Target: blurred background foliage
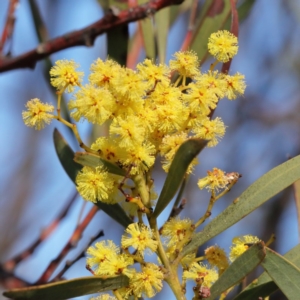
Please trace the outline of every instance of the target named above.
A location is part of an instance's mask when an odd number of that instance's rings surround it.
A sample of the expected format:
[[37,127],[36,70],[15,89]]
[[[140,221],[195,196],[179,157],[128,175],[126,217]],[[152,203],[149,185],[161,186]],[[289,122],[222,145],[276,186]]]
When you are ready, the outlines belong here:
[[[68,129],[55,122],[40,132],[24,126],[21,116],[25,103],[32,98],[40,98],[43,102],[56,103],[55,91],[49,84],[48,67],[59,59],[72,59],[80,64],[87,77],[91,63],[98,57],[105,59],[108,55],[125,64],[128,41],[129,53],[126,64],[131,67],[146,56],[154,57],[157,52],[161,61],[169,61],[173,53],[181,48],[187,36],[192,8],[201,16],[204,1],[194,2],[186,0],[182,5],[163,10],[154,16],[156,27],[152,30],[152,18],[140,23],[130,23],[127,36],[125,26],[98,37],[92,47],[79,46],[63,50],[51,55],[48,60],[39,61],[34,70],[20,69],[0,73],[1,101],[0,119],[1,123],[1,169],[0,264],[28,248],[39,236],[41,232],[64,208],[74,195],[75,187],[62,168],[55,152],[52,135],[57,127],[75,151],[79,149]],[[206,149],[201,153],[199,165],[187,185],[183,197],[187,199],[187,204],[181,215],[195,219],[204,213],[209,199],[209,193],[198,190],[196,180],[215,166],[229,172],[239,172],[243,176],[229,194],[214,206],[211,219],[221,211],[254,181],[273,167],[300,153],[300,59],[300,0],[240,0],[237,5],[248,5],[248,14],[241,14],[242,19],[239,29],[239,53],[233,60],[230,73],[240,72],[245,75],[247,87],[245,96],[235,101],[222,100],[214,115],[222,117],[227,127],[226,135],[215,148]],[[16,56],[34,48],[41,42],[87,26],[101,18],[108,7],[125,8],[125,3],[107,2],[92,0],[20,0],[12,38],[2,52]],[[299,242],[297,211],[292,189],[289,188],[213,240],[208,245],[218,244],[228,252],[233,237],[238,235],[253,234],[266,241],[273,232],[277,238],[272,247],[282,255]],[[61,251],[79,221],[89,210],[92,204],[83,202],[79,195],[54,233],[41,244],[32,255],[17,266],[15,274],[31,282],[36,281],[50,263]],[[99,210],[85,231],[77,247],[71,251],[60,266],[84,250],[92,237],[103,229],[106,239],[120,240],[123,228]],[[65,279],[91,275],[85,268],[85,259],[81,258],[66,274]],[[91,128],[86,122],[79,125],[80,132],[88,144],[101,133],[102,128]],[[213,21],[202,28],[201,39],[191,46],[203,57],[203,47],[207,42],[206,37],[214,25]],[[9,1],[0,1],[0,33],[4,27]],[[158,165],[154,173],[157,192],[161,189],[165,175]],[[136,32],[140,25],[145,35],[146,51],[141,46],[142,42]],[[166,288],[154,299],[165,299],[170,291]],[[159,47],[155,48],[152,37],[157,35]],[[210,60],[201,65],[203,70],[208,70]],[[284,299],[279,294],[270,299]],[[166,25],[167,20],[171,23],[170,30]],[[161,223],[167,215],[161,215]]]

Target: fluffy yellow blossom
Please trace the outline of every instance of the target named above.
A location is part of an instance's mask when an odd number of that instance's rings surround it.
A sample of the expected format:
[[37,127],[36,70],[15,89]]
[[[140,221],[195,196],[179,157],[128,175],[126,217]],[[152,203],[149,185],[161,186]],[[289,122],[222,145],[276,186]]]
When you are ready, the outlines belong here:
[[35,127],[35,129],[39,130],[44,128],[46,123],[47,124],[51,124],[50,123],[53,119],[53,115],[50,113],[54,111],[54,106],[46,103],[42,103],[38,98],[31,99],[33,100],[28,101],[26,105],[27,111],[23,111],[22,114],[23,119],[25,124],[26,125],[30,127]]
[[201,286],[210,288],[214,282],[218,279],[218,274],[216,270],[209,267],[201,263],[194,262],[189,268],[188,270],[183,272],[183,277],[184,279],[188,279],[196,281],[197,283],[203,281]]
[[224,250],[218,246],[210,246],[204,251],[207,260],[210,264],[211,265],[217,267],[219,271],[219,275],[221,275],[229,266],[229,261],[226,254]]
[[117,255],[112,255],[110,256],[100,264],[100,268],[99,268],[97,273],[95,274],[100,276],[102,275],[113,276],[111,277],[117,276],[122,274],[127,276],[128,278],[132,277],[136,270],[127,268],[132,265],[133,265],[134,261],[132,257],[126,254],[119,254]]
[[223,98],[224,97],[227,85],[223,74],[218,72],[219,71],[208,71],[207,73],[203,73],[195,79],[195,84],[200,87],[204,87],[208,89],[213,93],[219,98]]
[[129,102],[141,103],[142,99],[146,95],[147,87],[147,83],[141,79],[138,73],[128,68],[124,68],[119,71],[118,76],[112,79],[112,88],[114,89],[117,100],[123,102],[121,98],[126,97]]
[[125,118],[119,117],[114,118],[114,119],[110,127],[110,132],[111,136],[115,136],[118,140],[119,146],[125,148],[134,146],[138,144],[142,144],[142,143],[145,139],[146,129],[143,125],[140,119],[136,116],[130,116]]
[[139,173],[140,174],[144,173],[144,172],[149,170],[150,167],[152,167],[155,161],[155,155],[156,151],[154,145],[148,142],[144,142],[146,143],[129,146],[123,149],[119,156],[119,161],[125,166],[131,167],[131,169],[130,174],[134,175]]
[[144,251],[147,249],[152,250],[150,251],[155,252],[157,248],[157,244],[159,244],[153,238],[153,231],[148,227],[142,224],[135,223],[131,223],[127,228],[125,232],[129,235],[123,235],[122,238],[121,243],[123,248],[127,248],[132,247],[137,250],[140,255],[144,257]]
[[95,247],[89,247],[87,250],[88,257],[87,258],[87,266],[94,269],[95,274],[101,276],[105,275],[114,277],[115,276],[123,274],[129,276],[134,272],[134,271],[127,268],[128,266],[133,264],[133,258],[125,254],[120,254],[119,248],[112,241],[108,240],[109,241],[104,241],[96,243]]
[[91,145],[91,149],[99,152],[104,159],[113,162],[117,162],[119,159],[119,155],[120,149],[118,144],[115,139],[114,139],[110,137],[100,137]]
[[232,263],[236,258],[242,254],[248,249],[251,244],[259,242],[260,240],[258,237],[250,235],[246,235],[242,237],[237,237],[233,238],[232,242],[233,246],[231,246],[231,248],[229,258]]
[[99,58],[91,65],[90,71],[91,69],[91,73],[89,77],[89,80],[91,84],[101,87],[109,87],[113,84],[111,84],[112,80],[119,76],[120,70],[122,69],[120,65],[116,62],[110,59],[108,59],[104,61]]
[[[203,120],[203,116],[208,116],[211,110],[216,108],[218,100],[218,98],[214,92],[206,86],[202,86],[196,83],[191,83],[188,87],[187,94],[184,94],[183,98],[187,105],[190,111],[190,113],[198,114],[201,118],[197,121],[200,122],[202,118]],[[191,115],[189,115],[190,119]]]
[[137,272],[130,280],[131,283],[133,287],[133,291],[136,297],[146,297],[151,298],[155,296],[155,294],[161,290],[163,285],[162,282],[164,276],[162,272],[158,266],[152,263],[147,263],[146,265],[142,266],[142,272]]
[[180,220],[178,217],[171,219],[163,225],[161,235],[166,238],[168,247],[175,245],[179,242],[185,239],[187,243],[194,232],[194,228],[192,220],[188,219],[188,218]]
[[142,79],[148,83],[147,88],[151,90],[153,88],[155,88],[155,84],[161,84],[165,86],[169,85],[170,83],[170,70],[167,65],[162,64],[156,65],[149,59],[145,59],[143,62],[138,64],[137,67],[138,73]]
[[183,52],[179,51],[174,54],[174,60],[170,60],[170,67],[172,70],[176,70],[181,76],[188,77],[192,78],[200,74],[199,65],[199,61],[198,57],[196,53],[192,51],[187,51]]
[[198,127],[193,129],[194,134],[195,132],[195,137],[200,138],[205,140],[209,140],[209,141],[207,145],[209,147],[217,146],[219,139],[223,137],[225,133],[225,128],[226,128],[221,118],[218,117],[212,120],[208,118],[203,119],[201,123],[201,126]]
[[79,86],[82,80],[82,78],[84,74],[83,72],[76,71],[76,69],[80,66],[77,64],[72,60],[68,61],[69,60],[60,60],[56,61],[55,66],[52,67],[50,71],[51,81],[50,79],[51,84],[59,90],[62,91],[66,90],[67,92],[71,92],[73,91],[75,86]]
[[82,118],[86,119],[91,123],[101,125],[112,116],[112,114],[115,108],[115,104],[114,99],[111,93],[107,89],[101,88],[97,88],[91,85],[87,85],[81,88],[75,95],[75,99],[70,101],[68,105],[69,109],[74,111],[70,113],[73,119],[78,122]]
[[215,57],[218,61],[223,62],[228,62],[231,58],[237,54],[238,50],[238,41],[237,37],[228,31],[226,30],[222,30],[215,33],[212,33],[210,37],[209,38],[208,45],[208,49],[209,53]]
[[94,269],[95,271],[95,275],[99,273],[101,268],[100,264],[102,263],[110,257],[113,256],[119,255],[120,251],[119,247],[114,244],[112,240],[109,240],[105,241],[97,242],[93,248],[92,246],[87,249],[87,254],[88,256],[86,262],[87,266]]
[[78,174],[76,178],[76,183],[77,189],[82,198],[89,201],[96,203],[98,201],[106,202],[109,199],[110,193],[113,189],[114,185],[114,181],[103,168],[99,166],[95,168],[88,167],[84,167]]
[[243,95],[245,90],[246,86],[244,79],[244,75],[240,74],[241,73],[236,73],[236,74],[232,76],[228,75],[225,76],[225,80],[227,84],[225,94],[226,97],[230,100],[236,99],[239,95]]
[[145,105],[147,110],[151,110],[155,112],[156,118],[152,120],[155,122],[151,124],[152,134],[156,130],[160,131],[164,135],[173,133],[181,129],[184,122],[185,118],[187,118],[187,113],[185,113],[185,108],[181,99],[182,94],[180,90],[172,86],[165,87],[159,84],[152,93],[147,97]]
[[206,188],[211,191],[217,191],[220,189],[224,189],[229,184],[230,180],[224,171],[221,170],[217,168],[213,168],[213,171],[207,171],[207,176],[198,180],[198,185],[200,189]]

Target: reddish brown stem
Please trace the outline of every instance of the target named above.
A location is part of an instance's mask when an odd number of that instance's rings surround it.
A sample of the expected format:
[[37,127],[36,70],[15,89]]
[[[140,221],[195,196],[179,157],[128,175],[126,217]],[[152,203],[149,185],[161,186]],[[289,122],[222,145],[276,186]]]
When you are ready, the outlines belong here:
[[82,30],[74,31],[39,45],[38,47],[15,58],[0,58],[0,72],[2,72],[19,68],[34,68],[37,61],[42,59],[54,53],[67,48],[83,45],[86,46],[92,46],[96,37],[104,33],[113,28],[135,21],[145,18],[163,8],[175,4],[181,4],[184,0],[153,0],[145,4],[136,7],[121,11],[117,14],[115,14],[111,11],[104,16],[103,18],[87,27],[83,28]]
[[1,264],[0,266],[0,285],[6,289],[10,289],[21,288],[28,286],[30,286],[30,283],[18,277],[11,272],[6,270]]
[[48,227],[43,230],[41,234],[35,242],[27,249],[15,257],[7,261],[3,264],[3,268],[7,271],[12,272],[18,263],[27,258],[34,252],[37,247],[53,233],[60,223],[62,219],[66,216],[70,208],[78,195],[77,190],[72,197],[70,199],[67,205],[57,218],[54,220],[52,222]]
[[[236,8],[236,4],[237,0],[230,0],[231,10],[231,30],[230,30],[234,35],[238,37],[239,27],[239,22],[238,13]],[[231,58],[228,62],[224,63],[223,63],[221,71],[222,73],[227,74],[229,71],[231,64],[232,60]],[[209,116],[211,120],[212,119],[215,109],[214,109],[212,110],[211,111]]]
[[[233,33],[237,38],[238,36],[239,28],[239,24],[238,13],[236,8],[236,4],[237,0],[230,0],[231,10],[231,33]],[[228,62],[223,64],[221,72],[225,74],[227,74],[229,71],[231,64],[232,60],[231,58]]]
[[195,27],[195,23],[196,19],[198,2],[197,0],[194,0],[190,11],[190,16],[188,30],[182,45],[181,47],[181,51],[187,51],[191,45],[192,40]]
[[2,34],[0,44],[0,54],[2,54],[3,49],[6,42],[9,38],[11,38],[13,32],[15,21],[15,16],[14,14],[17,7],[19,3],[19,0],[10,0],[7,16],[4,28]]
[[97,236],[92,237],[90,241],[87,246],[87,247],[85,247],[83,251],[77,255],[78,256],[71,261],[67,261],[64,267],[55,277],[52,281],[52,282],[61,280],[64,273],[76,263],[77,261],[85,256],[85,252],[88,246],[89,247],[95,240],[103,236],[104,236],[104,234],[102,230],[96,235]]
[[62,260],[69,252],[72,248],[76,247],[77,244],[81,237],[83,232],[95,215],[98,211],[99,209],[95,206],[92,207],[92,208],[84,219],[75,229],[71,237],[65,246],[60,253],[55,259],[51,261],[47,268],[42,275],[35,284],[40,284],[45,283],[49,281],[49,279]]

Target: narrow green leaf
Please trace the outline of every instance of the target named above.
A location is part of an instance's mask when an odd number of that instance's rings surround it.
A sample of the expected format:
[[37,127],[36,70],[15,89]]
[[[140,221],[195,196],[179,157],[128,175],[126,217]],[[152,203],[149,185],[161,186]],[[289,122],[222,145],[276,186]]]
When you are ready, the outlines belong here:
[[[255,280],[250,284],[238,295],[233,299],[236,300],[250,300],[257,299],[260,297],[264,298],[267,297],[278,289],[278,287],[274,282],[267,272],[264,272]],[[299,268],[300,266],[300,244],[298,244],[298,245],[285,254],[284,257],[288,260],[294,264]]]
[[169,28],[170,16],[170,7],[167,7],[157,12],[154,17],[157,30],[156,31],[157,39],[157,43],[159,62],[161,63],[165,63],[166,59],[166,53],[168,37]]
[[186,173],[187,168],[192,161],[206,145],[207,141],[199,139],[190,139],[181,145],[176,153],[174,158],[171,164],[167,177],[160,195],[154,212],[151,218],[153,219],[158,217],[159,215],[169,203],[172,199],[180,186],[183,179]]
[[239,221],[264,203],[272,197],[287,187],[300,178],[300,155],[299,155],[276,167],[262,176],[242,193],[242,195],[238,198],[221,213],[215,218],[200,232],[196,234],[191,242],[185,247],[180,255],[181,257],[195,250],[200,246],[209,240]]
[[[60,161],[62,165],[66,172],[74,183],[76,185],[75,181],[77,174],[82,168],[81,164],[74,161],[74,152],[66,142],[57,129],[54,129],[54,142],[56,151]],[[126,227],[133,222],[127,215],[119,204],[115,204],[109,205],[99,201],[95,204],[112,218],[120,224],[125,227]],[[94,157],[94,164],[89,165],[94,167],[102,163],[108,171],[109,170],[113,173],[118,175],[125,176],[121,169],[107,161],[102,160],[98,157],[96,155],[97,161]]]
[[220,277],[212,286],[210,290],[212,295],[206,300],[214,299],[219,296],[223,292],[238,283],[246,276],[257,266],[259,265],[266,255],[265,251],[264,242],[259,242],[252,246],[234,261],[225,271]]
[[98,0],[98,2],[101,7],[104,11],[107,11],[109,8],[109,2],[111,1],[107,0]]
[[155,43],[155,38],[153,25],[151,19],[147,18],[140,21],[139,21],[141,25],[143,36],[143,41],[145,49],[146,56],[147,58],[155,60],[156,56]]
[[250,13],[251,10],[253,6],[256,1],[257,0],[246,0],[248,1],[244,1],[241,5],[237,7],[239,16],[239,20],[242,21],[246,19]]
[[[201,10],[201,12],[197,22],[192,44],[192,49],[197,53],[199,58],[203,62],[208,55],[207,46],[208,39],[211,33],[215,32],[221,29],[225,29],[229,30],[231,22],[231,11],[230,0],[217,1],[207,0]],[[237,8],[239,18],[239,22],[245,19],[248,15],[255,1],[256,0],[246,0],[239,6]]]
[[293,184],[294,194],[295,202],[296,206],[298,222],[298,233],[300,236],[300,180],[298,180]]
[[116,10],[123,10],[128,9],[128,4],[126,1],[118,0],[97,0],[98,4],[100,5],[104,12],[105,15],[107,13],[109,9]]
[[64,169],[72,181],[74,182],[78,172],[82,169],[82,166],[74,161],[74,153],[73,151],[62,136],[57,129],[54,129],[53,137],[54,141],[55,149],[59,159]]
[[117,166],[110,162],[90,153],[82,152],[76,152],[75,154],[74,161],[81,165],[91,167],[102,166],[110,173],[122,176],[126,176],[126,172]]
[[124,227],[126,228],[129,225],[134,222],[128,217],[128,216],[123,209],[119,204],[107,204],[100,201],[96,201],[95,205],[102,210],[113,219]]
[[[141,26],[143,38],[143,42],[145,49],[146,56],[147,58],[155,60],[156,56],[155,39],[154,29],[152,21],[152,18],[146,18],[144,19],[139,21],[139,26]],[[148,2],[147,0],[138,0],[138,5],[142,5]]]
[[[241,5],[237,6],[237,8],[239,19],[239,23],[240,23],[247,18],[251,11],[252,7],[256,0],[246,0],[248,1],[244,1]],[[232,20],[228,19],[225,24],[223,28],[228,30],[230,29],[230,25],[231,21]]]
[[196,28],[191,47],[197,54],[201,62],[203,62],[208,54],[207,49],[207,45],[210,34],[219,30],[222,29],[226,21],[229,19],[231,12],[230,0],[218,1],[212,1],[210,0],[205,3],[202,9],[200,17],[196,25]]
[[298,300],[300,293],[300,268],[298,268],[293,264],[285,258],[277,253],[266,247],[266,258],[263,260],[262,265],[265,270],[288,299],[293,300]]
[[193,0],[184,0],[182,4],[178,5],[174,5],[170,6],[170,25],[172,26],[176,21],[178,17],[183,15],[185,13],[190,10],[191,6],[192,6]]
[[[129,36],[128,23],[117,27],[112,28],[106,32],[107,42],[107,52],[108,56],[118,62],[122,66],[126,65],[127,54],[128,48],[128,42]],[[113,13],[128,8],[128,4],[126,1],[112,0],[98,0],[98,2],[105,14],[113,12]]]
[[107,34],[107,53],[109,57],[109,58],[113,59],[118,62],[121,66],[125,66],[126,64],[127,55],[128,47],[128,41],[129,37],[128,24],[124,24],[126,25],[119,26],[111,29],[107,31],[106,36]]
[[23,300],[27,299],[34,300],[62,300],[89,294],[102,292],[120,288],[129,285],[129,281],[128,277],[122,275],[114,278],[104,279],[96,276],[90,277],[84,277],[77,279],[61,281],[53,283],[42,285],[10,290],[3,293],[4,297],[12,298],[16,300]]

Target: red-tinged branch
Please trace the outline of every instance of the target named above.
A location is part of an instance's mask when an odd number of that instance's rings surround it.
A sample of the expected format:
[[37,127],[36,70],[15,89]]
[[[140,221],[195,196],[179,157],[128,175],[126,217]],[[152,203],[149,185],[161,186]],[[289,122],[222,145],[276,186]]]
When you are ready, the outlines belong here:
[[[237,0],[230,0],[231,10],[231,27],[230,31],[237,37],[238,37],[239,29],[239,21],[238,12],[236,6]],[[228,62],[224,63],[223,63],[221,71],[222,73],[227,74],[229,71],[231,64],[232,60],[231,58]],[[211,120],[212,119],[215,109],[214,109],[212,110],[211,111],[209,116]]]
[[31,285],[30,283],[16,276],[11,272],[7,271],[1,264],[0,266],[0,285],[6,289],[10,289],[21,288],[26,287]]
[[87,248],[97,239],[103,236],[104,236],[104,234],[102,230],[96,235],[97,236],[92,237],[90,241],[86,247],[84,247],[84,250],[76,256],[73,260],[69,261],[66,262],[64,267],[55,277],[51,282],[53,282],[58,281],[63,279],[62,277],[65,272],[70,268],[80,259],[84,257],[85,257],[85,253]]
[[[236,0],[230,0],[231,10],[231,33],[232,33],[237,37],[238,37],[239,29],[239,21],[238,14],[236,6]],[[229,62],[223,64],[221,72],[227,74],[229,70],[231,65],[232,59],[230,59]]]
[[72,248],[76,247],[77,244],[81,237],[83,232],[95,215],[99,210],[98,207],[94,206],[92,208],[84,219],[75,229],[71,237],[65,246],[60,253],[55,259],[51,261],[47,268],[42,275],[35,284],[42,284],[48,282],[50,277],[63,259],[69,252]]
[[14,27],[15,21],[15,11],[17,7],[19,4],[19,0],[10,0],[7,16],[4,28],[2,34],[0,44],[0,53],[1,55],[4,47],[4,46],[7,41],[7,40],[11,38]]
[[12,272],[15,268],[17,264],[29,257],[41,243],[47,239],[55,230],[58,226],[62,220],[67,214],[70,208],[78,195],[77,190],[72,197],[70,199],[68,203],[64,209],[56,219],[51,222],[51,224],[44,229],[41,234],[35,242],[28,248],[24,251],[13,258],[7,261],[3,264],[3,268],[8,272]]
[[32,50],[14,58],[0,58],[0,72],[21,68],[34,68],[37,61],[38,61],[52,54],[64,49],[76,46],[92,46],[96,37],[104,33],[113,28],[142,19],[154,14],[161,9],[168,6],[176,4],[181,4],[184,0],[153,0],[145,4],[136,7],[121,11],[117,13],[112,11],[106,14],[103,18],[87,27],[83,28],[82,30],[74,31],[39,45],[38,47]]
[[185,38],[181,47],[181,51],[186,51],[190,48],[192,41],[193,36],[195,28],[196,19],[197,13],[197,9],[199,2],[196,0],[194,0],[190,11],[190,16],[188,28]]

